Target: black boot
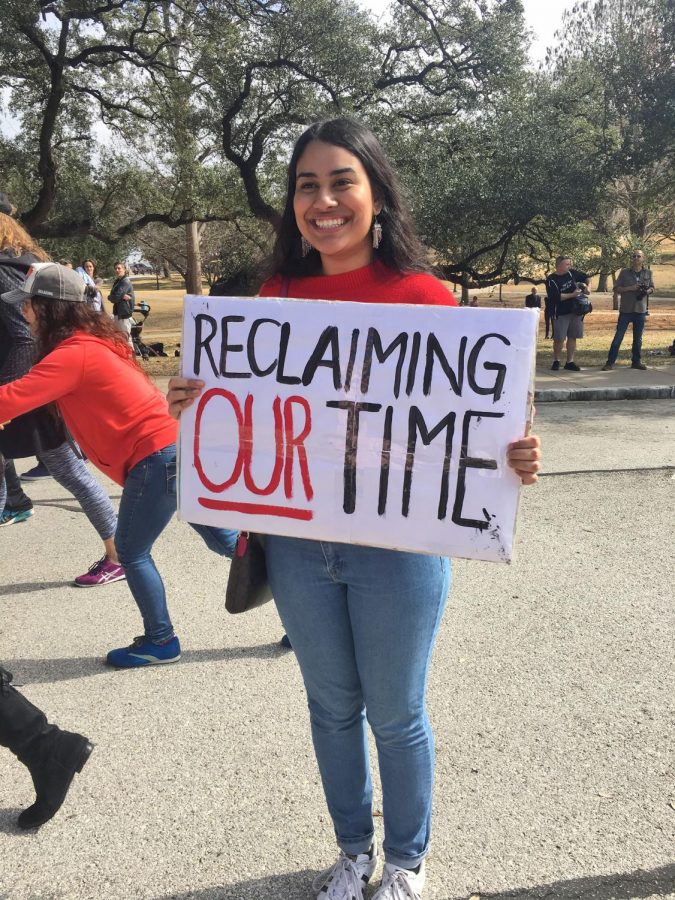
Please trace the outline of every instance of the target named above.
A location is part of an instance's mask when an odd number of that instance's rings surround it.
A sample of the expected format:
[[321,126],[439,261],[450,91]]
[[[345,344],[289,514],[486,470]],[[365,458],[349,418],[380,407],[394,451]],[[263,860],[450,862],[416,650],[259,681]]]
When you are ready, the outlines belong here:
[[29,770],[36,790],[36,802],[20,814],[18,823],[21,828],[36,828],[52,818],[63,803],[75,773],[81,771],[93,749],[89,741],[81,735],[63,731],[56,726],[48,723],[44,714],[10,685],[12,675],[0,667],[0,744],[8,747]]

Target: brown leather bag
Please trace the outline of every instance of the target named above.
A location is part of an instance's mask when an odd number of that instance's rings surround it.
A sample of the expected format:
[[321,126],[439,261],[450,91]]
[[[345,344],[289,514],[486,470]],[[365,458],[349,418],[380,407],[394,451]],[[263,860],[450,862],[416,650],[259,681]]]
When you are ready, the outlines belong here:
[[264,547],[264,537],[258,534],[249,532],[240,532],[235,552],[231,562],[226,594],[226,610],[234,615],[257,607],[272,599],[272,594],[267,577]]

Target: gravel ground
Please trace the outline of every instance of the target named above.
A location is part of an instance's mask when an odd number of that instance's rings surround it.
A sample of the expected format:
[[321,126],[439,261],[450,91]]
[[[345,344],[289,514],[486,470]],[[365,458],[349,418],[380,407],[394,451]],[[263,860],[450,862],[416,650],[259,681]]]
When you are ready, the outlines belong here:
[[[438,752],[434,831],[425,898],[599,898],[675,897],[675,762],[672,745],[675,705],[673,666],[673,536],[675,524],[672,402],[547,404],[539,410],[538,427],[545,439],[548,473],[537,488],[522,492],[516,560],[510,567],[459,560],[435,656],[429,699]],[[310,745],[303,689],[293,655],[280,648],[281,627],[272,604],[242,617],[228,617],[223,608],[227,564],[209,554],[188,527],[173,521],[155,549],[185,653],[179,665],[136,671],[111,671],[102,666],[103,654],[139,632],[139,618],[125,583],[81,591],[68,583],[98,555],[97,539],[77,506],[53,481],[30,485],[37,513],[29,523],[0,530],[0,657],[29,696],[60,725],[87,733],[97,747],[58,817],[35,833],[21,833],[14,825],[17,813],[33,799],[29,776],[8,752],[0,754],[0,899],[5,900],[161,900],[299,900],[312,897],[311,878],[333,858],[334,844]]]

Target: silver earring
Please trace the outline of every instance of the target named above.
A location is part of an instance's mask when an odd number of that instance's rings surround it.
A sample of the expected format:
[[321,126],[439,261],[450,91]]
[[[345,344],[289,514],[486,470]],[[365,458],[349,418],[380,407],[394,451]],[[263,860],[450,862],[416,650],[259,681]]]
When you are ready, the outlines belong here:
[[375,217],[372,228],[372,245],[374,249],[378,249],[382,238],[382,234],[383,230],[381,225]]
[[308,255],[313,248],[311,244],[308,242],[304,236],[301,236],[301,246],[302,256],[305,257]]

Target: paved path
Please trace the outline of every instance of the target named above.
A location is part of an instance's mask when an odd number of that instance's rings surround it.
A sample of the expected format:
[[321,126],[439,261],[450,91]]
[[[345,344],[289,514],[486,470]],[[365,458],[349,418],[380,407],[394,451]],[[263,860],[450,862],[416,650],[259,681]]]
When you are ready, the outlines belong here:
[[535,397],[538,402],[569,400],[577,401],[586,400],[592,401],[626,399],[675,399],[675,363],[666,366],[650,367],[645,371],[631,369],[630,365],[618,364],[611,372],[604,372],[599,368],[587,368],[578,373],[561,370],[554,372],[547,368],[537,367],[535,382]]
[[[672,741],[675,713],[673,571],[675,409],[671,403],[541,404],[537,422],[545,443],[548,473],[537,488],[523,491],[515,562],[510,567],[459,560],[436,652],[429,700],[439,750],[434,835],[426,899],[465,900],[476,893],[494,900],[675,898],[675,764]],[[278,648],[281,628],[272,604],[243,617],[227,617],[222,606],[227,566],[207,552],[188,527],[173,521],[155,549],[186,652],[178,665],[132,672],[109,671],[100,662],[105,651],[139,632],[139,618],[124,583],[80,591],[68,582],[98,554],[96,538],[75,503],[50,481],[30,486],[37,512],[28,524],[0,529],[0,656],[26,685],[25,693],[65,726],[84,730],[97,748],[59,816],[36,834],[18,832],[13,824],[19,809],[32,800],[26,771],[6,752],[0,753],[0,899],[10,900],[309,900],[311,878],[333,858],[333,839],[310,746],[304,695],[294,657]]]

